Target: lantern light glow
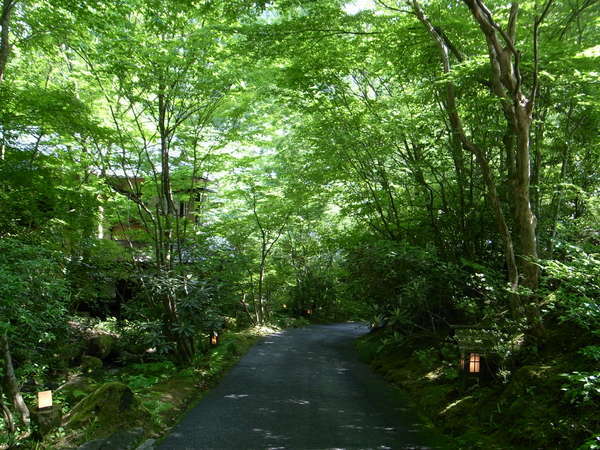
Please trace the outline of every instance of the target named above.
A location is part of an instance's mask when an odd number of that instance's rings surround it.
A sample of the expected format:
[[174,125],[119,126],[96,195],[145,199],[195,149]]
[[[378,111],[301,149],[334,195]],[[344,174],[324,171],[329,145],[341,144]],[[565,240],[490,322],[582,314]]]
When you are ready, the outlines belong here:
[[469,370],[468,368],[469,373],[479,373],[480,371],[480,355],[477,353],[471,353],[469,357]]

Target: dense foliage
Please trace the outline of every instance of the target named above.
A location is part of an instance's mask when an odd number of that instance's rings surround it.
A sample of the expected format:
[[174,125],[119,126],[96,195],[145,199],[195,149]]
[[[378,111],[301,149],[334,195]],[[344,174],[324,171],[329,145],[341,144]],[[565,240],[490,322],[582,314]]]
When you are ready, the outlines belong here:
[[[0,315],[3,430],[15,432],[29,420],[20,392],[56,383],[83,360],[75,342],[91,338],[81,329],[100,320],[120,344],[102,356],[111,364],[169,360],[184,368],[198,363],[213,330],[274,323],[287,324],[300,317],[315,321],[366,320],[385,330],[384,347],[447,340],[458,326],[489,328],[497,366],[496,382],[506,382],[524,363],[550,363],[561,350],[557,342],[572,333],[574,366],[564,371],[563,390],[555,394],[589,417],[600,394],[600,230],[600,161],[599,2],[421,1],[342,0],[197,2],[1,0],[0,45]],[[569,445],[600,446],[598,422],[575,428]]]

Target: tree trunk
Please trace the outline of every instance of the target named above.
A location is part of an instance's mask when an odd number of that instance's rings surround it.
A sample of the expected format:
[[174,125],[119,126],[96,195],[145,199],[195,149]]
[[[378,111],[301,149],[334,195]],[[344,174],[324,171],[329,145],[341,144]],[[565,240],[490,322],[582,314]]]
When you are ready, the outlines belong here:
[[[453,138],[458,140],[464,148],[473,154],[481,170],[490,204],[491,204],[500,235],[504,244],[504,253],[510,287],[515,293],[519,285],[519,272],[515,255],[513,240],[502,209],[494,178],[487,158],[483,150],[468,137],[465,131],[457,108],[455,88],[453,82],[447,82],[445,87],[446,93],[444,101],[444,106],[448,115]],[[450,48],[445,37],[432,24],[416,0],[412,0],[412,7],[419,21],[423,24],[438,46],[442,60],[444,73],[450,73],[451,69],[450,56]],[[520,316],[522,307],[519,297],[513,293],[511,297],[511,307],[514,317]]]
[[[538,87],[537,82],[538,51],[537,44],[539,26],[548,12],[553,0],[548,0],[541,16],[536,18],[534,26],[534,58],[533,87],[528,99],[523,93],[522,77],[520,70],[521,54],[515,47],[516,42],[517,20],[519,8],[516,2],[512,3],[507,27],[504,31],[494,20],[489,10],[481,0],[464,0],[485,36],[488,48],[488,54],[492,71],[492,89],[501,100],[507,124],[512,130],[512,135],[506,137],[514,141],[514,185],[512,190],[513,208],[519,257],[517,261],[522,279],[521,284],[532,292],[523,295],[528,306],[527,313],[529,324],[534,334],[541,335],[543,329],[538,305],[533,300],[532,294],[537,289],[539,281],[539,269],[537,262],[536,218],[532,210],[530,198],[530,131],[535,99]],[[507,150],[512,153],[512,148]]]
[[0,335],[0,354],[4,361],[4,379],[3,381],[4,389],[9,399],[18,413],[21,420],[27,427],[30,422],[30,415],[29,410],[22,397],[15,374],[11,356],[7,333],[5,332]]
[[457,183],[459,202],[459,207],[457,215],[459,226],[459,230],[462,240],[462,250],[470,260],[474,256],[475,252],[474,245],[467,221],[467,210],[465,198],[465,188],[467,185],[465,171],[464,157],[460,139],[450,130],[450,145]]
[[263,243],[263,249],[261,253],[261,260],[259,269],[258,290],[258,297],[257,306],[258,310],[256,315],[260,325],[264,325],[265,316],[264,311],[264,301],[263,297],[264,293],[264,281],[265,263],[266,257],[264,248],[266,243]]
[[12,413],[8,407],[4,404],[2,391],[0,388],[0,408],[5,425],[10,435],[14,434],[16,430]]
[[539,268],[537,264],[537,251],[536,224],[537,220],[532,211],[530,197],[530,171],[529,138],[531,119],[529,113],[523,110],[518,110],[517,141],[517,180],[514,191],[515,201],[515,220],[518,225],[518,239],[520,254],[519,261],[523,278],[523,285],[532,290],[537,289],[539,280]]
[[1,28],[0,37],[0,82],[3,82],[6,67],[9,58],[10,48],[10,23],[12,11],[16,3],[16,0],[3,0],[2,5],[2,9],[0,13],[0,24]]
[[[160,192],[162,215],[164,219],[162,258],[162,266],[168,269],[172,269],[173,233],[173,220],[175,220],[176,212],[171,185],[170,172],[170,132],[167,128],[167,110],[168,106],[163,93],[158,94],[158,125],[160,137],[161,157],[161,183]],[[164,88],[161,85],[160,90]]]
[[[542,165],[542,154],[541,150],[545,132],[544,121],[545,123],[545,113],[539,116],[540,123],[535,126],[534,155],[534,159],[532,169],[531,183],[532,189],[531,198],[532,196],[532,207],[534,215],[539,218],[540,216],[541,196],[541,190],[540,181],[542,177],[543,170]],[[539,226],[538,228],[538,242],[539,240]]]
[[[557,233],[557,226],[560,215],[563,192],[563,188],[560,183],[553,196],[550,208],[551,219],[550,226],[550,241],[548,245],[548,258],[552,258],[554,251],[554,245]],[[559,183],[566,178],[568,171],[570,149],[567,141],[564,144],[562,155],[561,167]]]

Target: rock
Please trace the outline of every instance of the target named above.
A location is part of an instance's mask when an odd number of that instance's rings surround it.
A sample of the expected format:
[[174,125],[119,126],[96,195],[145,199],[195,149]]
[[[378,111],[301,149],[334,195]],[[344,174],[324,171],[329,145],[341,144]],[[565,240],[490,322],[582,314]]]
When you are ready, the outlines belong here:
[[102,360],[98,358],[93,356],[86,355],[81,358],[81,362],[80,366],[84,372],[89,373],[93,372],[99,369],[103,366]]
[[35,439],[40,440],[47,434],[60,427],[62,420],[62,415],[60,406],[56,406],[52,407],[46,408],[40,410],[38,409],[32,409],[30,412],[31,421],[33,426],[33,435]]
[[77,450],[97,450],[101,449],[104,444],[106,440],[107,439],[98,439],[90,441],[89,441],[82,445],[77,448]]
[[66,427],[73,429],[80,429],[92,423],[106,435],[124,427],[143,426],[151,421],[151,415],[141,404],[139,400],[127,385],[117,382],[111,382],[102,385],[96,390],[76,404],[67,418]]
[[108,438],[98,439],[87,442],[78,448],[78,450],[116,450],[114,449],[125,450],[136,449],[139,442],[143,437],[145,433],[143,428],[134,428],[134,429],[116,432],[107,437]]
[[71,379],[66,383],[59,387],[55,392],[62,394],[67,401],[71,403],[84,397],[88,395],[94,391],[97,387],[95,383],[91,378],[85,377],[76,377]]
[[115,345],[115,338],[111,335],[105,334],[107,335],[98,335],[93,337],[89,339],[88,344],[88,351],[90,355],[95,356],[101,359],[107,358],[111,353]]
[[155,439],[148,439],[139,446],[136,450],[154,450],[155,448],[154,443],[155,445],[156,441]]
[[75,360],[78,360],[81,356],[85,354],[86,349],[86,345],[85,340],[81,339],[77,340],[70,338],[59,345],[54,356],[58,362],[63,362],[67,364]]
[[128,351],[133,354],[138,355],[143,355],[147,353],[149,349],[148,345],[143,343],[131,343],[127,348]]

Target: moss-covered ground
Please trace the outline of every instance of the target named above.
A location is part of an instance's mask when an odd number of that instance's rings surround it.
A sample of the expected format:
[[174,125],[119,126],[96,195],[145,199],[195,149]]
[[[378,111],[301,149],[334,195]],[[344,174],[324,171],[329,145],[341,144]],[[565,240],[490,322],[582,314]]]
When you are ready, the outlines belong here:
[[[224,375],[247,351],[259,338],[276,330],[267,327],[246,329],[239,331],[226,331],[221,334],[219,345],[205,349],[197,357],[192,367],[181,369],[168,360],[133,364],[99,370],[85,375],[86,391],[92,386],[96,390],[92,393],[86,392],[79,386],[71,390],[54,394],[56,402],[62,408],[65,419],[63,427],[37,444],[36,449],[72,448],[84,442],[104,437],[118,430],[142,427],[145,432],[145,438],[158,438],[174,426],[187,410],[200,401],[205,393],[221,379]],[[128,387],[134,395],[132,403],[137,411],[124,414],[117,414],[112,406],[100,405],[99,401],[110,402],[112,397],[101,394],[108,390],[119,390],[123,386]],[[98,410],[102,410],[103,414],[98,414]]]
[[450,448],[463,449],[595,449],[595,436],[600,435],[600,407],[596,402],[574,401],[565,394],[566,373],[584,369],[581,357],[568,349],[578,345],[565,335],[569,330],[555,330],[541,351],[533,355],[522,355],[512,369],[483,378],[469,378],[458,371],[458,355],[449,350],[447,334],[410,339],[390,345],[389,333],[381,331],[363,337],[356,344],[363,359],[388,380],[408,393],[421,417],[454,441]]

